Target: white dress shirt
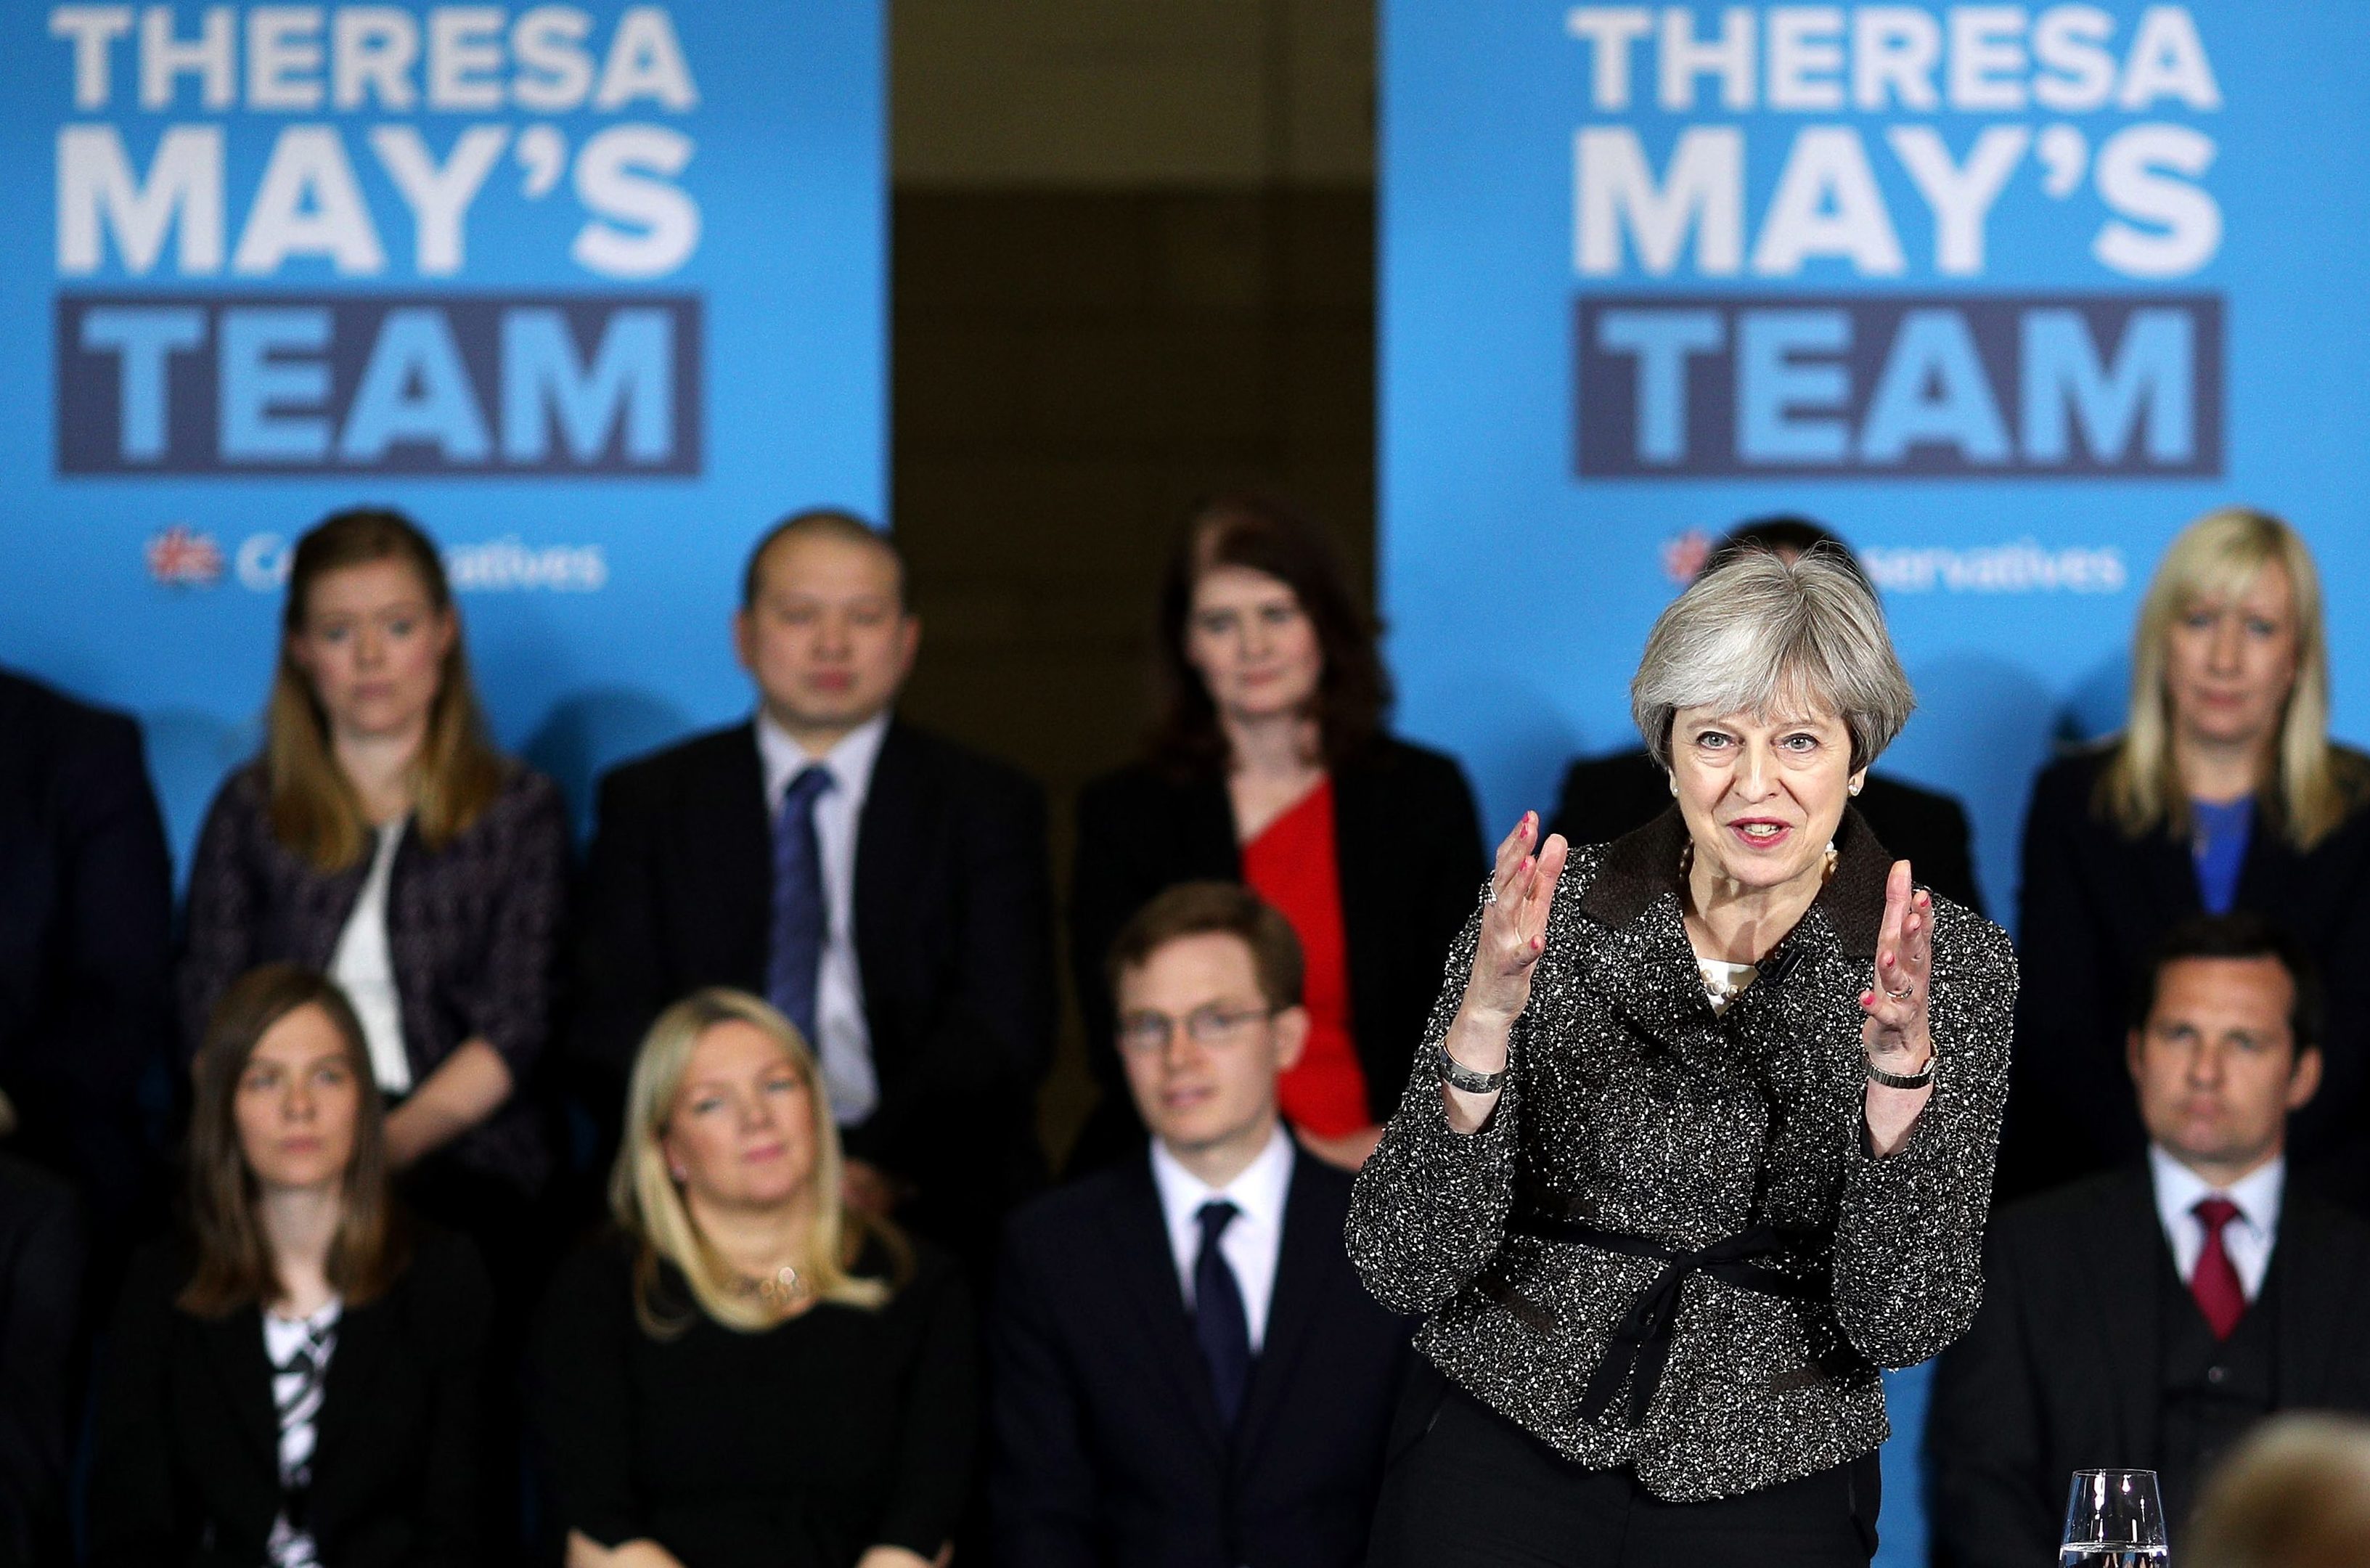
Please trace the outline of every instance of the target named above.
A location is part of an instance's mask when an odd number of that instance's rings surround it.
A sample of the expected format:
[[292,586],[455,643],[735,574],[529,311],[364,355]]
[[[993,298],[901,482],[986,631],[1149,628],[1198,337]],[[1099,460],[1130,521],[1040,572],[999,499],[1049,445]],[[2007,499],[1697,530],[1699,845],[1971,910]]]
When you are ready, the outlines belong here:
[[854,882],[859,823],[870,779],[891,718],[886,711],[847,733],[822,757],[812,757],[761,709],[754,726],[763,766],[768,824],[777,817],[788,784],[811,763],[830,772],[834,785],[814,800],[812,816],[819,847],[828,928],[820,957],[816,1000],[816,1050],[835,1122],[844,1127],[864,1122],[877,1107],[879,1095],[853,928]]
[[1151,1162],[1170,1246],[1187,1308],[1194,1306],[1194,1274],[1201,1245],[1200,1209],[1214,1199],[1232,1202],[1239,1212],[1220,1237],[1219,1249],[1235,1275],[1246,1314],[1250,1351],[1256,1355],[1261,1346],[1277,1270],[1286,1201],[1295,1156],[1292,1136],[1279,1123],[1263,1150],[1225,1189],[1212,1189],[1184,1167],[1156,1137],[1151,1144]]
[[2191,1280],[2204,1246],[2204,1227],[2192,1211],[2198,1202],[2213,1194],[2226,1197],[2238,1208],[2238,1215],[2223,1230],[2224,1246],[2250,1303],[2260,1295],[2276,1239],[2284,1179],[2284,1156],[2276,1158],[2226,1190],[2215,1188],[2161,1147],[2151,1144],[2149,1163],[2158,1214],[2181,1279]]
[[329,966],[329,977],[341,988],[361,1023],[374,1080],[380,1090],[394,1096],[408,1093],[413,1086],[402,1030],[400,1001],[393,968],[387,925],[388,898],[393,863],[408,817],[375,827],[373,858],[355,905],[342,929]]

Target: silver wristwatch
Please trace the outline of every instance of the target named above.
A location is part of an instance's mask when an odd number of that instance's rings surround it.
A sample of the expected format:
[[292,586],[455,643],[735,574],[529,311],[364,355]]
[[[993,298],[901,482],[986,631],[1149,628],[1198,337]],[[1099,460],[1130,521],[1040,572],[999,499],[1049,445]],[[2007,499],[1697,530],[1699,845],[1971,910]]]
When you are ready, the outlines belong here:
[[1441,1078],[1452,1087],[1467,1093],[1483,1094],[1497,1091],[1503,1086],[1505,1069],[1486,1073],[1470,1068],[1456,1061],[1448,1050],[1444,1039],[1436,1049],[1437,1066]]
[[1939,1054],[1929,1051],[1928,1061],[1919,1072],[1909,1075],[1894,1074],[1877,1066],[1872,1058],[1865,1062],[1867,1078],[1870,1081],[1891,1089],[1911,1090],[1926,1088],[1933,1082]]

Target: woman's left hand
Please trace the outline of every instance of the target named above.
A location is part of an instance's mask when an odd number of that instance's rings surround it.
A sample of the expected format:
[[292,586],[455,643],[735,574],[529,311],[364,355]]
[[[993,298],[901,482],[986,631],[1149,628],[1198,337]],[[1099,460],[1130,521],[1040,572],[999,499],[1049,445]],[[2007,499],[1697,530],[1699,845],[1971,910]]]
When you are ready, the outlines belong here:
[[1933,913],[1930,895],[1914,888],[1909,862],[1901,859],[1891,867],[1871,986],[1859,997],[1864,1012],[1862,1041],[1867,1056],[1879,1067],[1906,1076],[1922,1072],[1932,1052],[1928,1010]]

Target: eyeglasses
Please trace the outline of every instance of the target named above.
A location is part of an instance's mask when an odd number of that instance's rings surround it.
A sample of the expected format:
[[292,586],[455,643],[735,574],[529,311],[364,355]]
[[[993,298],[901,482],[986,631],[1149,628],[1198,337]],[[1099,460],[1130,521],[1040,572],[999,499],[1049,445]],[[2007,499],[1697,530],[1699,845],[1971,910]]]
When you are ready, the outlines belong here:
[[1205,1046],[1222,1046],[1235,1043],[1250,1025],[1272,1017],[1275,1009],[1264,1009],[1232,1010],[1214,1005],[1199,1009],[1180,1020],[1160,1012],[1147,1010],[1130,1013],[1121,1020],[1116,1038],[1122,1052],[1148,1055],[1167,1049],[1179,1025],[1193,1043]]

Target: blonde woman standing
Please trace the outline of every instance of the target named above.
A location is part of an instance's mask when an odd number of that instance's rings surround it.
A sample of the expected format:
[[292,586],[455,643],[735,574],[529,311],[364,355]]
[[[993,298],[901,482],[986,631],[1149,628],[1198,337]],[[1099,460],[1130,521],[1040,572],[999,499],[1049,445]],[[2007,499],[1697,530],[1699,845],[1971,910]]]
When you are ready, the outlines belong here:
[[2158,937],[2189,915],[2253,909],[2289,927],[2330,976],[2333,991],[2323,1090],[2291,1124],[2291,1145],[2303,1161],[2326,1153],[2358,1131],[2363,1078],[2360,1009],[2344,997],[2370,933],[2370,761],[2329,738],[2330,687],[2318,576],[2305,541],[2282,519],[2249,509],[2224,509],[2197,519],[2173,541],[2146,592],[2134,641],[2131,708],[2119,735],[2052,764],[2037,779],[2024,833],[2019,947],[2024,973],[2002,1180],[2003,1195],[2037,1190],[2134,1158],[2145,1145],[2123,1064],[2130,980]]
[[845,1205],[838,1135],[808,1045],[778,1011],[747,993],[711,987],[662,1012],[644,1040],[633,1067],[611,1198],[618,1230],[564,1268],[542,1312],[529,1353],[530,1396],[567,1568],[922,1568],[943,1560],[967,1493],[976,1429],[974,1339],[970,1304],[950,1262]]

